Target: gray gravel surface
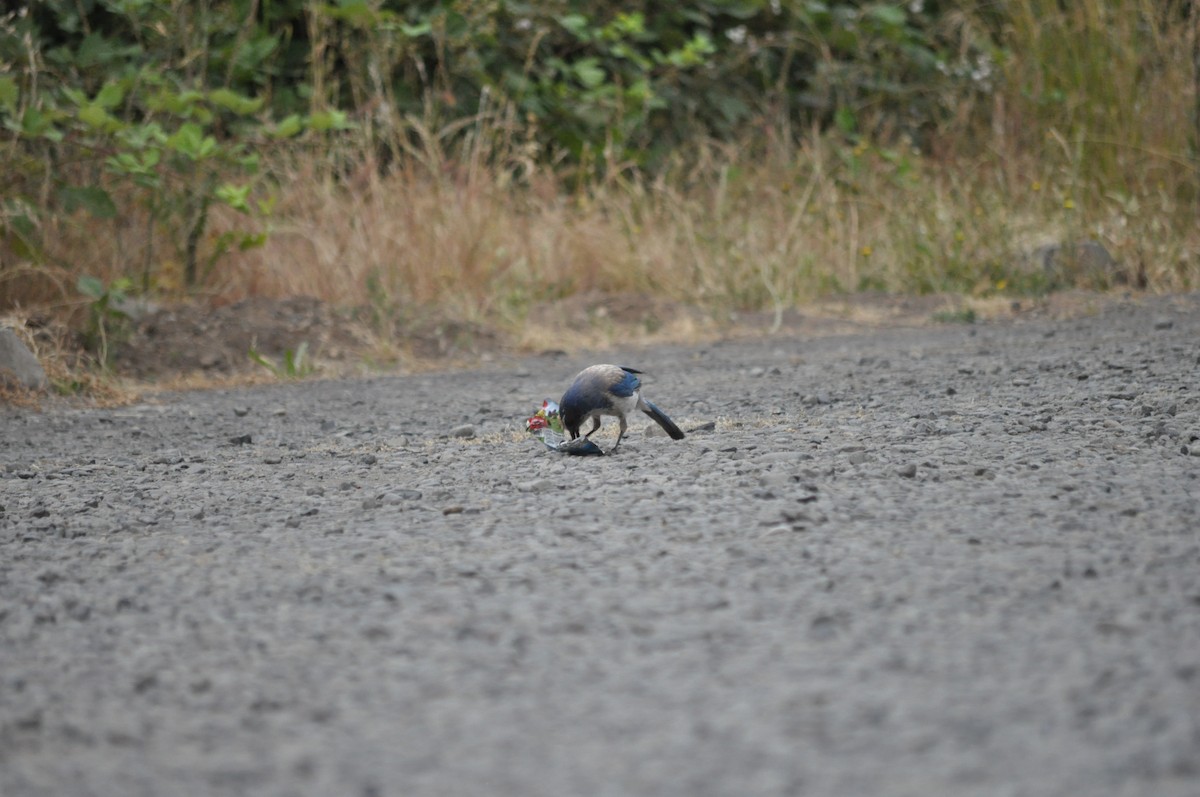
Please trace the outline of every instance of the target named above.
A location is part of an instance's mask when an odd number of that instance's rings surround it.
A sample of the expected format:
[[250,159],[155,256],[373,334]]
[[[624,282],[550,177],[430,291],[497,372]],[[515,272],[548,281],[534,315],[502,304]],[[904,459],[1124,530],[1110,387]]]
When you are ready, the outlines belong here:
[[[888,329],[809,340],[785,338],[509,361],[470,371],[192,393],[119,409],[0,409],[0,795],[33,795],[1199,795],[1200,783],[1200,299],[1190,296],[1122,301],[1075,320]],[[642,417],[615,457],[553,455],[523,433],[520,420],[597,359],[644,368],[646,393],[691,434],[675,443]],[[597,436],[611,446],[613,421]]]

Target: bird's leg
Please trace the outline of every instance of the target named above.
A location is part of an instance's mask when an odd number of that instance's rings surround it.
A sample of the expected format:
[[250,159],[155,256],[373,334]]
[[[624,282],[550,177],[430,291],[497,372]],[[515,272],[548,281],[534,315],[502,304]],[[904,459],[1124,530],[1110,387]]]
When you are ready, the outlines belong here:
[[592,419],[593,424],[591,430],[584,435],[584,438],[590,438],[590,435],[595,432],[600,428],[601,423],[600,418],[594,416]]
[[627,430],[627,421],[622,415],[619,419],[619,432],[617,440],[613,447],[609,453],[615,453],[619,445]]

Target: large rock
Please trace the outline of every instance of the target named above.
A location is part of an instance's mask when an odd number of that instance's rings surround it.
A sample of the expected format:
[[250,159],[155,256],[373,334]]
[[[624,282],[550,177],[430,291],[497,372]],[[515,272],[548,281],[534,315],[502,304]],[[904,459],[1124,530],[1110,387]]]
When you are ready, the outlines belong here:
[[44,370],[37,359],[10,328],[0,328],[0,385],[7,387],[21,387],[33,390],[44,390],[48,384]]
[[1115,284],[1125,284],[1129,280],[1121,265],[1101,242],[1087,239],[1075,242],[1048,244],[1037,248],[1032,254],[1032,262],[1043,271],[1051,287],[1078,286],[1082,283],[1092,287],[1108,287]]

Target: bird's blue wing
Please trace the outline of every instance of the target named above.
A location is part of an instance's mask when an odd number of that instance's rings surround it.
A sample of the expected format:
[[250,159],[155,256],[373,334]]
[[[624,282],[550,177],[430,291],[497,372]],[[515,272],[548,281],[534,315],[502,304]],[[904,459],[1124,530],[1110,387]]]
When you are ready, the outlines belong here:
[[638,390],[640,386],[640,381],[634,370],[622,368],[620,375],[614,375],[614,383],[610,386],[609,390],[613,395],[624,398],[632,396],[634,392]]

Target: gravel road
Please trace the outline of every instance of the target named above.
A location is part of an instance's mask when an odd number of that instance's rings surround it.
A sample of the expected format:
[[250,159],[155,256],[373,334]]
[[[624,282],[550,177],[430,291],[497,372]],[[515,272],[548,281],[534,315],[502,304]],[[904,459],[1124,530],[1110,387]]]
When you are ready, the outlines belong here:
[[[1140,795],[1195,797],[1200,782],[1200,296],[1122,300],[1075,319],[876,329],[814,339],[778,338],[496,362],[478,370],[179,394],[120,409],[0,409],[0,787],[3,797],[98,795],[680,795]],[[677,443],[641,417],[615,457],[572,457],[550,453],[522,432],[522,419],[595,360],[644,368],[645,392],[690,434]]]

